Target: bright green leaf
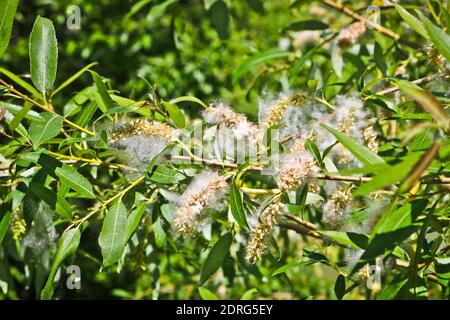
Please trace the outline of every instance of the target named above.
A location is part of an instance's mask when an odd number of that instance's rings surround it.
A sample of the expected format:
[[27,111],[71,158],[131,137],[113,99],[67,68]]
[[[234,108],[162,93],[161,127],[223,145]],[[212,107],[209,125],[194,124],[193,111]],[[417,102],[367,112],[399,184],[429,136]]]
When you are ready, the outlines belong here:
[[0,7],[0,59],[8,47],[11,35],[12,27],[18,4],[18,0],[2,0]]
[[63,124],[63,117],[49,113],[50,112],[45,112],[41,114],[42,121],[32,121],[29,130],[30,137],[33,144],[35,150],[43,143],[50,139],[55,137],[59,134]]
[[58,242],[58,246],[54,261],[47,281],[44,288],[41,293],[41,299],[50,299],[53,294],[54,286],[53,282],[57,271],[60,266],[64,260],[75,252],[79,244],[81,236],[80,230],[77,228],[73,228],[75,229],[70,229],[64,232]]
[[127,212],[126,208],[121,201],[115,201],[113,205],[108,209],[104,219],[100,235],[98,240],[101,250],[103,258],[103,267],[108,267],[118,262],[122,255],[126,244],[127,228]]
[[58,54],[57,41],[54,27],[51,20],[38,16],[34,24],[30,37],[29,49],[30,61],[31,76],[33,83],[38,90],[43,93],[53,88],[56,77]]

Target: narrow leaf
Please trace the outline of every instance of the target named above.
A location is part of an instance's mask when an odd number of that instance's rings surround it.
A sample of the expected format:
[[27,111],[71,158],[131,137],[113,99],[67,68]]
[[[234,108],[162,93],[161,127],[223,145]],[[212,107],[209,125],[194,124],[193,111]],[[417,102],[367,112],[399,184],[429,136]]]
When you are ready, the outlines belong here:
[[427,169],[431,164],[434,159],[438,153],[441,145],[440,140],[434,143],[413,167],[406,178],[402,183],[400,187],[398,192],[401,193],[405,192],[411,189],[419,180],[422,175]]
[[396,80],[397,86],[404,92],[409,96],[419,103],[425,111],[429,112],[440,126],[444,127],[448,127],[450,118],[447,112],[443,108],[439,101],[432,95],[418,86],[410,82],[403,80]]
[[104,219],[102,228],[99,239],[98,239],[103,258],[103,267],[108,267],[118,262],[121,257],[125,247],[127,232],[127,212],[126,208],[121,201],[116,201],[109,209],[106,214]]
[[214,245],[208,255],[201,271],[201,274],[199,284],[202,285],[208,280],[210,276],[216,272],[222,265],[227,255],[228,255],[230,246],[232,241],[232,237],[231,233],[227,233],[220,238]]
[[423,37],[427,39],[427,40],[431,40],[427,33],[425,29],[425,27],[423,23],[413,15],[411,14],[405,9],[401,6],[395,3],[393,3],[393,4],[399,13],[402,18],[409,26]]
[[64,232],[58,242],[58,246],[55,258],[48,278],[44,288],[41,293],[41,299],[50,299],[53,294],[54,286],[53,282],[57,271],[60,266],[64,260],[75,252],[79,244],[81,236],[80,230],[77,228],[73,229],[70,229]]
[[142,203],[138,205],[138,207],[131,211],[127,218],[127,230],[126,241],[127,243],[137,228],[138,227],[143,215],[144,211],[147,206],[145,203]]
[[367,166],[369,165],[373,165],[377,164],[384,163],[384,160],[376,154],[367,148],[361,145],[354,139],[345,135],[337,130],[330,127],[326,125],[322,124],[325,129],[335,136],[337,140],[353,154],[360,161]]
[[82,196],[88,198],[95,198],[95,194],[93,192],[92,186],[88,180],[82,175],[73,167],[66,165],[61,166],[63,167],[56,168],[55,173],[59,178],[60,182],[66,185],[76,191]]
[[56,77],[58,54],[57,41],[54,27],[51,20],[38,16],[34,24],[30,37],[29,48],[30,62],[31,76],[33,83],[38,90],[43,93],[53,88]]
[[342,299],[345,294],[345,289],[346,284],[345,277],[342,275],[338,275],[334,287],[334,291],[338,300],[342,300]]
[[6,234],[10,223],[11,217],[11,212],[7,212],[0,221],[0,246]]
[[170,117],[175,125],[179,128],[183,128],[186,126],[185,119],[185,118],[182,112],[176,105],[163,101],[164,106],[168,112]]
[[0,58],[2,57],[8,46],[10,40],[13,23],[14,18],[17,10],[18,0],[2,0],[0,7]]
[[426,16],[421,13],[419,13],[421,21],[422,21],[432,42],[439,52],[446,58],[449,63],[450,61],[450,35],[443,30],[433,24]]
[[52,96],[53,96],[76,80],[82,75],[95,65],[98,63],[94,62],[86,66],[77,72],[68,79],[62,83],[59,87],[52,92]]
[[237,188],[235,180],[233,178],[229,195],[229,203],[231,212],[233,217],[238,224],[242,227],[247,229],[249,228],[248,224],[247,219],[243,205],[242,198],[239,189]]

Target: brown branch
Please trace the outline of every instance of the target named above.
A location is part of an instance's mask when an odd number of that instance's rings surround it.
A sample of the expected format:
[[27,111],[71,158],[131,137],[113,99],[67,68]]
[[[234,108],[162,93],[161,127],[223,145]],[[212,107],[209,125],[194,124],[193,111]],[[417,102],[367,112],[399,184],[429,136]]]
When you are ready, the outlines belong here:
[[[440,77],[449,77],[449,73],[447,72],[442,72],[432,75],[428,76],[412,81],[411,82],[417,85],[425,84],[430,82]],[[400,90],[398,87],[392,87],[376,92],[376,95],[386,95],[394,93]]]
[[288,213],[284,213],[283,216],[290,220],[294,221],[299,224],[303,226],[308,229],[312,230],[313,231],[317,231],[318,229],[315,225],[308,221],[301,219],[301,218]]
[[316,232],[309,229],[302,225],[291,223],[284,221],[280,221],[279,223],[278,221],[278,226],[284,228],[295,231],[296,232],[300,234],[318,239],[322,240],[326,240],[323,236]]
[[[184,161],[194,163],[199,163],[208,165],[221,167],[225,168],[238,169],[238,164],[234,163],[230,163],[222,162],[214,160],[209,160],[198,157],[186,156],[170,156],[170,160],[175,161]],[[314,180],[323,180],[338,181],[360,183],[368,182],[373,179],[370,177],[360,177],[326,174],[315,174],[317,175],[310,176],[309,179]],[[450,184],[450,177],[439,176],[441,177],[431,179],[427,178],[422,180],[422,183],[427,184]],[[261,166],[253,164],[246,168],[247,170],[260,172],[264,169]]]
[[357,13],[352,10],[343,4],[332,0],[324,0],[323,3],[335,9],[340,11],[350,17],[361,22],[366,23],[366,25],[374,29],[383,34],[392,38],[397,41],[401,41],[401,36],[391,30],[386,28],[379,24],[375,22],[369,20]]

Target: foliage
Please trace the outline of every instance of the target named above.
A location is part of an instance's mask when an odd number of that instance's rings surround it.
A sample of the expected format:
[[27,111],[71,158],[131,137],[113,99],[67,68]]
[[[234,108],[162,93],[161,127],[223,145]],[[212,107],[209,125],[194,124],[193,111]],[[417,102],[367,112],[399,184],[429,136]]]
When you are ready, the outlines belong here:
[[248,1],[202,0],[78,1],[80,29],[76,28],[77,8],[68,2],[0,0],[0,142],[0,297],[5,299],[64,298],[195,299],[450,299],[449,188],[449,34],[450,18],[448,1],[411,1],[382,7],[380,16],[367,15],[369,1],[344,2],[344,13],[336,1]]

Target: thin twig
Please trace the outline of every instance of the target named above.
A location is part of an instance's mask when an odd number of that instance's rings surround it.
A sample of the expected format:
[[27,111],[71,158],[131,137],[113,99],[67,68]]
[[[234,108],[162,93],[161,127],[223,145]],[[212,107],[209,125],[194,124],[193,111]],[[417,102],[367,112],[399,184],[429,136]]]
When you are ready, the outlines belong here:
[[308,221],[301,219],[301,218],[288,213],[284,213],[283,216],[290,220],[294,221],[299,224],[313,231],[317,231],[318,229],[314,224]]
[[[443,73],[439,73],[432,75],[428,76],[412,81],[411,82],[417,85],[428,83],[440,77],[447,77],[449,76],[448,72],[441,72]],[[386,95],[394,93],[400,90],[398,87],[391,87],[386,89],[376,92],[376,95]]]
[[[198,157],[184,156],[171,156],[170,159],[174,161],[178,161],[194,163],[198,163],[226,168],[237,169],[239,168],[238,164],[234,163],[230,163],[222,162],[214,160],[209,160]],[[309,179],[314,180],[321,180],[338,181],[360,183],[368,182],[373,179],[370,177],[360,177],[326,174],[317,174],[309,177]],[[450,184],[450,178],[448,177],[441,176],[439,177],[430,179],[430,178],[423,179],[422,182],[424,184]],[[247,170],[260,172],[264,169],[261,166],[254,164],[246,168]]]
[[322,240],[326,240],[323,236],[318,233],[311,230],[302,225],[291,223],[284,221],[280,221],[279,223],[278,221],[278,226],[284,228],[295,231],[296,232],[300,234],[318,239]]
[[400,35],[399,35],[391,30],[386,28],[375,22],[369,20],[357,13],[352,10],[343,4],[339,2],[337,2],[330,0],[324,0],[323,2],[327,5],[342,12],[352,18],[361,22],[367,23],[365,24],[381,33],[386,35],[392,38],[397,41],[400,40]]
[[[6,83],[4,80],[0,79],[0,83],[9,91],[12,92],[20,98],[24,100],[25,101],[29,102],[43,110],[47,112],[49,112],[53,114],[57,114],[54,110],[47,105],[43,104],[40,103],[24,94],[17,90],[10,84]],[[80,126],[75,123],[64,117],[63,120],[65,122],[71,126],[89,135],[94,136],[96,135],[95,132],[91,131]]]

